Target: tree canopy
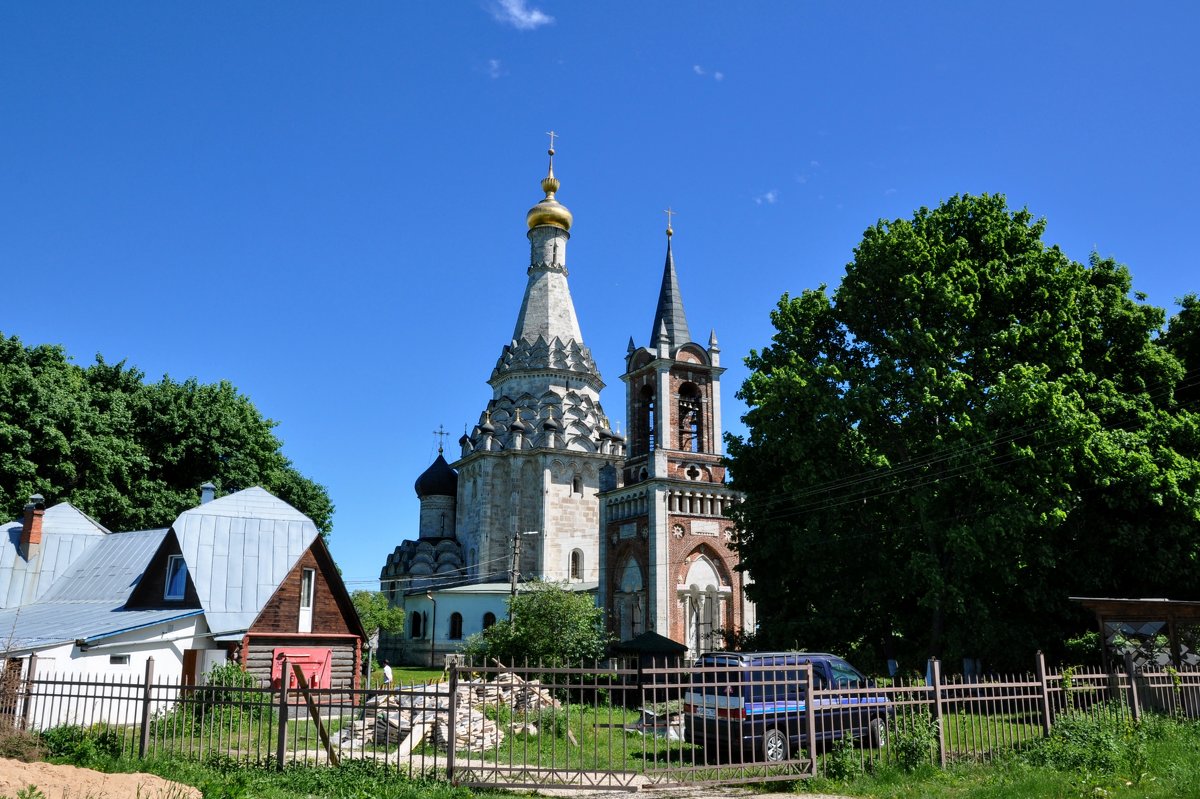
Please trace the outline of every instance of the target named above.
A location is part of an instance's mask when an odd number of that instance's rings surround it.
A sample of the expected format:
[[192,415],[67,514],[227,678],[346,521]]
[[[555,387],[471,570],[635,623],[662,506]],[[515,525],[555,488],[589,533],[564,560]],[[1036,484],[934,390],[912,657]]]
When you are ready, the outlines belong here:
[[165,376],[157,382],[146,382],[144,373],[121,362],[112,364],[100,356],[86,368],[70,361],[61,347],[49,345],[26,346],[17,338],[0,338],[0,501],[9,518],[16,518],[32,493],[40,493],[49,504],[67,500],[113,530],[145,529],[170,524],[180,512],[199,503],[199,485],[211,480],[221,494],[261,485],[312,518],[324,535],[331,530],[333,506],[325,488],[300,474],[281,452],[282,444],[272,431],[277,423],[264,417],[248,398],[227,381],[205,385],[193,378],[179,382]]
[[866,231],[840,286],[830,295],[824,287],[782,298],[771,317],[776,329],[771,345],[747,357],[751,373],[737,395],[748,403],[747,436],[727,439],[734,484],[747,497],[735,510],[742,563],[753,574],[761,637],[767,644],[853,651],[859,659],[895,657],[912,666],[929,655],[983,658],[994,666],[1027,665],[1034,649],[1060,653],[1065,637],[1093,622],[1067,598],[1071,595],[1196,597],[1200,592],[1200,417],[1179,397],[1197,322],[1194,296],[1160,342],[1165,312],[1135,299],[1128,269],[1095,255],[1086,266],[1041,241],[1045,222],[1008,208],[1002,196],[957,196],[933,210],[922,208],[909,220],[881,221]]
[[386,595],[382,592],[365,590],[356,590],[350,595],[363,627],[372,640],[381,632],[397,634],[403,631],[405,620],[405,612],[402,608],[391,605]]
[[597,607],[591,594],[571,591],[563,584],[534,581],[509,601],[510,618],[498,621],[490,627],[468,638],[464,646],[464,654],[478,661],[496,659],[507,665],[526,663],[548,665],[574,664],[604,658],[612,638],[605,628],[602,610]]

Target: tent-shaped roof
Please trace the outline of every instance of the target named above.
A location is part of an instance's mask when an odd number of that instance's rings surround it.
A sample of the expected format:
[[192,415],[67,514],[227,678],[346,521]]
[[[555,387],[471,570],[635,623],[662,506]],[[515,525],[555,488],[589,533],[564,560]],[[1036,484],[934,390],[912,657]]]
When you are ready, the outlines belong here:
[[676,656],[684,655],[688,649],[687,645],[682,644],[653,631],[646,631],[631,639],[611,645],[610,650],[613,654]]

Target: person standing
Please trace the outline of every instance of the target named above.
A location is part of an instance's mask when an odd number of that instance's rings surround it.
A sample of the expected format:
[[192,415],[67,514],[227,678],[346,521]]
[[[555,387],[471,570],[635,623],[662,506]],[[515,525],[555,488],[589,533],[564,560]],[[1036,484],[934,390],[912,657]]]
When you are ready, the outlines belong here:
[[389,662],[385,660],[382,661],[383,669],[383,682],[382,687],[385,689],[391,689],[393,681],[393,673]]

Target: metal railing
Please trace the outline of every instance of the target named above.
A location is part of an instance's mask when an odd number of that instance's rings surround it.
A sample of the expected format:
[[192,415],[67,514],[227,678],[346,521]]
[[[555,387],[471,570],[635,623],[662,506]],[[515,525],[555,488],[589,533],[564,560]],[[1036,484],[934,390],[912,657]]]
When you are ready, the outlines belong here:
[[368,759],[407,775],[425,775],[477,787],[580,787],[630,790],[649,784],[758,782],[811,777],[855,759],[859,766],[912,756],[936,764],[989,758],[1026,747],[1048,734],[1062,714],[1119,714],[1135,721],[1148,712],[1200,719],[1200,671],[1105,671],[1079,668],[1049,672],[1039,654],[1031,674],[943,677],[938,661],[930,661],[927,679],[880,679],[861,684],[829,685],[807,665],[753,667],[649,665],[450,664],[444,680],[383,690],[307,686],[300,669],[282,669],[290,678],[271,686],[244,679],[195,685],[153,675],[153,662],[138,679],[27,674],[0,693],[0,724],[36,732],[70,724],[102,737],[122,755],[228,761],[281,768],[290,763],[336,765],[347,759]]

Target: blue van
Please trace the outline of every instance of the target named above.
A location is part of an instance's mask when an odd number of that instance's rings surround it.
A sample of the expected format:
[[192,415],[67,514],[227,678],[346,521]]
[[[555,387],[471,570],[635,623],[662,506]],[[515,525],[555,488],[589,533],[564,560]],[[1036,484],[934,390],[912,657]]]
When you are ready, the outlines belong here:
[[[707,757],[753,761],[777,762],[791,759],[808,741],[808,713],[811,709],[815,743],[830,742],[848,735],[878,748],[885,744],[891,702],[860,672],[840,657],[826,653],[776,652],[754,653],[713,652],[702,655],[695,663],[691,680],[684,692],[685,740],[704,748]],[[809,704],[802,665],[811,663],[813,686],[818,691],[831,691]]]

